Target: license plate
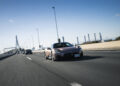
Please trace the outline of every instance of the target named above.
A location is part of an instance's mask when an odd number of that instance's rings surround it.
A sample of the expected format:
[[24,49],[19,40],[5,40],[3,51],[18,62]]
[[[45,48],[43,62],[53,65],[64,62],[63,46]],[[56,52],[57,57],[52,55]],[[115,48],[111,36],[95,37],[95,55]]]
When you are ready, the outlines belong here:
[[80,54],[74,54],[74,57],[80,57]]

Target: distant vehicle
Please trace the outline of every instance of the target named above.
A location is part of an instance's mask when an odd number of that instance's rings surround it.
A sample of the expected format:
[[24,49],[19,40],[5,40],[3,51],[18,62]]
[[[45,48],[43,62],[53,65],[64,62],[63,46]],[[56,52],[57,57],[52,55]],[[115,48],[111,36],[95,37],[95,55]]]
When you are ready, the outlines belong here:
[[30,49],[26,49],[24,53],[27,55],[28,54],[32,54],[32,50]]
[[67,57],[71,57],[80,58],[82,55],[83,57],[83,51],[80,46],[75,46],[67,42],[63,42],[59,43],[54,43],[52,46],[52,48],[49,48],[45,49],[45,53],[44,51],[45,54],[45,58],[48,59],[52,59],[54,61],[58,60],[60,58],[65,57],[63,58]]

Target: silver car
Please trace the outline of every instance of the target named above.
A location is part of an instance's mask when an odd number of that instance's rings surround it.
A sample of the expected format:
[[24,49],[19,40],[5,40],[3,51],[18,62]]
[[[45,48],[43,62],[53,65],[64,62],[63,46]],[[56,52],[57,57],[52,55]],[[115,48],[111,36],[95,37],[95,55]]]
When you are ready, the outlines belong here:
[[82,55],[83,57],[83,51],[80,46],[75,46],[67,42],[62,42],[60,43],[54,43],[51,48],[49,48],[45,49],[45,58],[48,59],[52,59],[54,61],[58,60],[58,59],[63,57],[64,58],[68,57],[69,59],[69,57],[80,58]]

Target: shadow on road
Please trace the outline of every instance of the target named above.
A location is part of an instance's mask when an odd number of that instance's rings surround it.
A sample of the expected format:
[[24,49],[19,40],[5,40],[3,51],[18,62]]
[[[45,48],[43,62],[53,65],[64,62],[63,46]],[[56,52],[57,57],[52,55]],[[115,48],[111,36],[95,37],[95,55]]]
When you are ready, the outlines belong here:
[[8,58],[9,57],[14,56],[12,55],[8,56],[5,56],[0,58],[0,61]]
[[90,60],[104,58],[101,56],[84,56],[80,58],[67,58],[69,57],[60,59],[57,61],[81,61]]

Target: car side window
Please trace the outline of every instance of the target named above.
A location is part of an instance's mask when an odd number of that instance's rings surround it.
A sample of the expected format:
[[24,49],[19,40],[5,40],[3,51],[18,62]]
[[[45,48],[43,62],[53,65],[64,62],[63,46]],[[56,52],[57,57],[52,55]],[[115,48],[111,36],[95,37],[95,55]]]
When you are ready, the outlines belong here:
[[69,43],[66,43],[67,48],[68,47],[72,47],[73,45]]

